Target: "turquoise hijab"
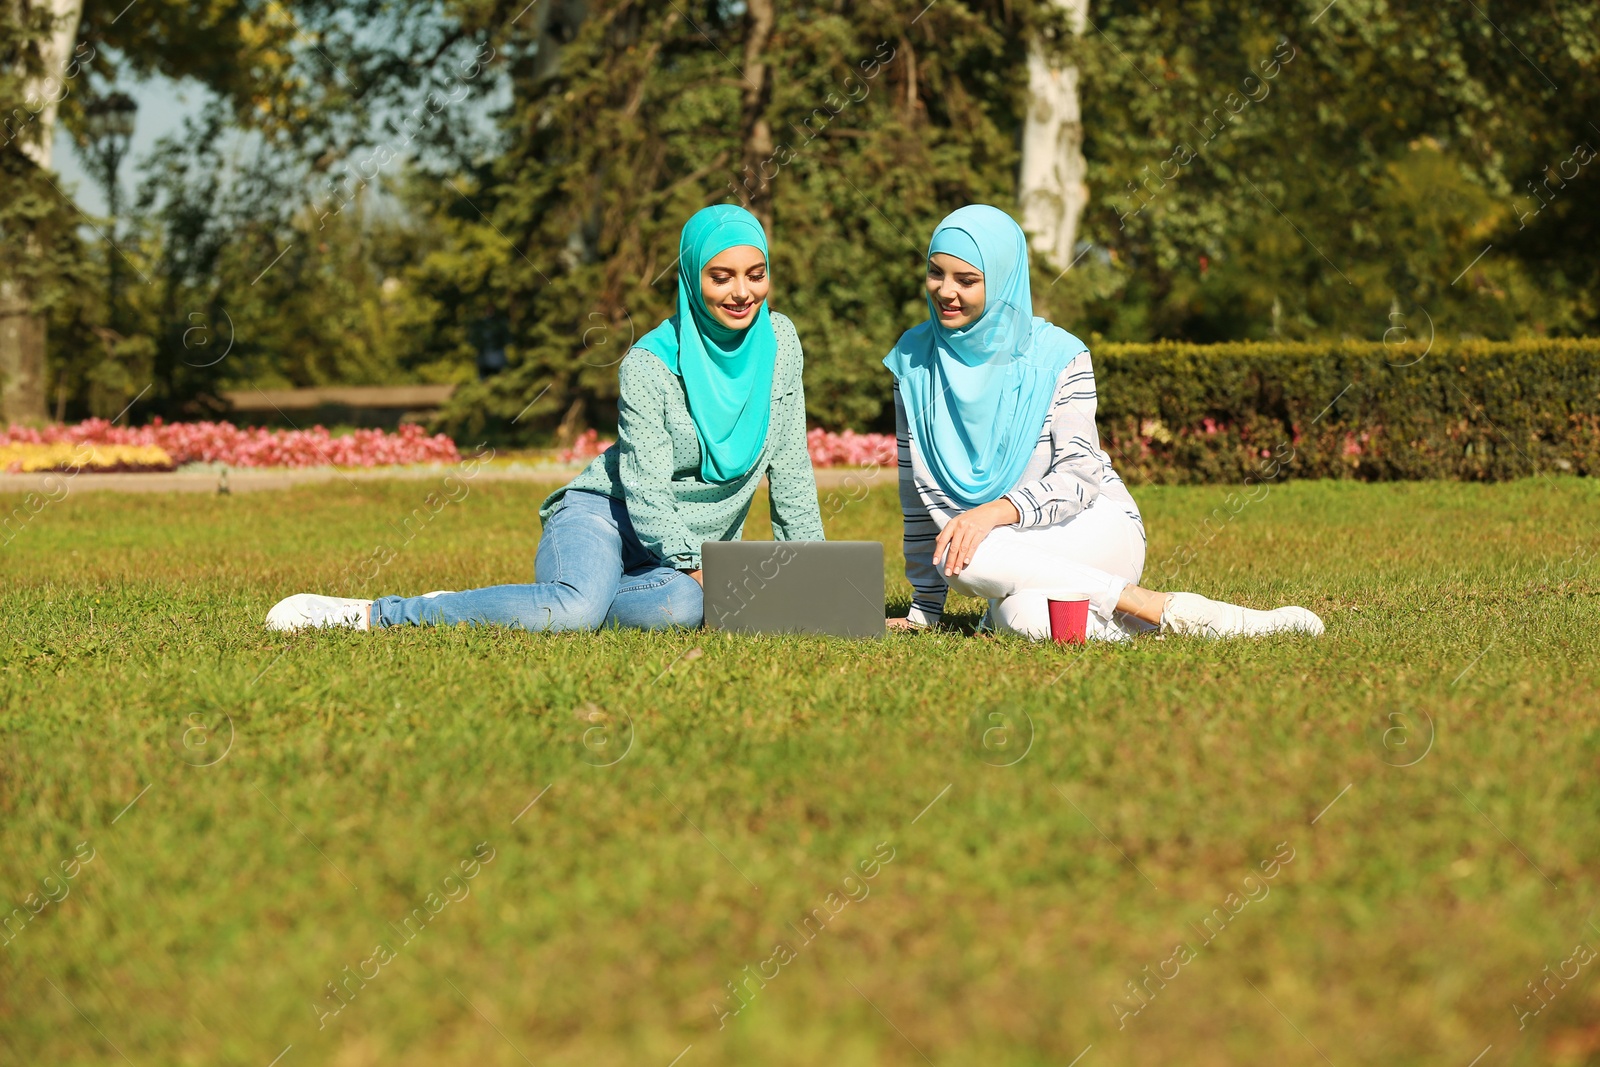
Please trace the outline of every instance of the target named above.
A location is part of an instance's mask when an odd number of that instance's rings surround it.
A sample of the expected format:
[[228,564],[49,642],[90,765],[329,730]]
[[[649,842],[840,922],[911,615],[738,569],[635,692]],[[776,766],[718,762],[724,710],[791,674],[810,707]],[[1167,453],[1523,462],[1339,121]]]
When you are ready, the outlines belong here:
[[930,242],[928,256],[944,252],[970,263],[984,273],[986,304],[978,320],[956,331],[939,325],[934,298],[927,296],[930,319],[904,333],[883,363],[896,376],[919,455],[947,497],[964,508],[997,500],[1018,483],[1036,444],[1063,369],[1087,348],[1079,339],[1033,314],[1026,237],[1016,222],[1003,211],[988,205],[970,205],[953,212],[940,223]]
[[763,301],[753,322],[743,330],[729,329],[714,318],[701,296],[701,273],[708,262],[727,248],[749,244],[767,255],[768,247],[762,225],[749,211],[731,204],[705,208],[693,215],[681,232],[678,271],[677,313],[642,338],[636,345],[655,354],[683,381],[689,409],[702,451],[701,476],[707,483],[731,483],[750,471],[764,448],[768,431],[777,342],[767,303]]

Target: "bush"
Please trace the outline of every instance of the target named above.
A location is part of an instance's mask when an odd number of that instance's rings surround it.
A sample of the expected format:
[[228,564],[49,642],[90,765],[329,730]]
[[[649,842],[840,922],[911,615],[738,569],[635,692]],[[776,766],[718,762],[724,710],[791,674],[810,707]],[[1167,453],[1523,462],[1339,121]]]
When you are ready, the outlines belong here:
[[1427,348],[1420,337],[1403,344],[1355,343],[1234,343],[1206,346],[1175,344],[1093,346],[1099,392],[1098,424],[1105,448],[1124,478],[1133,483],[1244,482],[1289,476],[1397,480],[1436,478],[1488,481],[1556,471],[1588,475],[1600,470],[1600,339],[1501,342],[1447,341],[1441,336]]
[[[1293,476],[1393,480],[1435,478],[1492,481],[1545,472],[1592,474],[1600,470],[1600,339],[1497,342],[1425,340],[1394,333],[1397,343],[1347,342],[1180,344],[1120,344],[1091,341],[1099,391],[1098,423],[1103,445],[1129,483],[1236,483]],[[872,450],[889,447],[879,436],[812,430],[813,459],[820,465],[874,462]],[[457,391],[453,430],[472,422],[480,434],[493,417],[484,392]],[[509,396],[511,408],[526,408],[536,394]],[[808,400],[819,354],[807,365]],[[888,372],[879,368],[881,392],[888,394]],[[888,409],[867,423],[888,421]],[[600,424],[609,432],[614,415]]]

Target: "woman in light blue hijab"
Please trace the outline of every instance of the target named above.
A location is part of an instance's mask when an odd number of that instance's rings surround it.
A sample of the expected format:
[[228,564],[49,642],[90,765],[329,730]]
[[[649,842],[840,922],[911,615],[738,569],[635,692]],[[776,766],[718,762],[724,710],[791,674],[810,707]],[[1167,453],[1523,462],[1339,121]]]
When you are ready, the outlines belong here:
[[742,208],[722,204],[699,211],[686,224],[680,237],[676,312],[635,344],[619,366],[619,440],[541,507],[542,531],[535,561],[536,582],[370,600],[298,594],[281,601],[267,616],[270,629],[335,626],[363,629],[409,624],[496,624],[532,630],[594,629],[611,624],[645,629],[702,624],[701,546],[704,541],[738,539],[762,475],[769,478],[772,526],[777,540],[822,540],[824,536],[806,437],[802,349],[790,319],[769,309],[768,244],[759,220]]
[[[1020,228],[1011,218],[992,206],[974,205],[953,213],[937,228],[929,246],[929,261],[947,263],[958,277],[975,269],[985,294],[981,305],[958,316],[941,312],[941,293],[929,285],[929,320],[906,332],[884,362],[898,379],[907,409],[917,421],[917,438],[928,443],[922,454],[951,500],[968,509],[994,500],[1017,483],[1030,456],[1061,371],[1086,347],[1077,338],[1033,314],[1026,245]],[[960,308],[960,289],[945,305]]]
[[1146,538],[1139,510],[1098,441],[1093,365],[1084,342],[1033,313],[1026,236],[1009,214],[988,205],[973,205],[956,210],[939,224],[929,244],[926,285],[929,319],[907,331],[883,361],[893,374],[906,568],[915,595],[907,618],[888,620],[894,629],[922,628],[940,622],[948,589],[989,600],[991,627],[1038,638],[1050,636],[1049,599],[1089,599],[1088,638],[1123,639],[1151,629],[1221,636],[1287,631],[1322,632],[1322,621],[1301,607],[1256,611],[1186,593],[1163,593],[1139,587]]

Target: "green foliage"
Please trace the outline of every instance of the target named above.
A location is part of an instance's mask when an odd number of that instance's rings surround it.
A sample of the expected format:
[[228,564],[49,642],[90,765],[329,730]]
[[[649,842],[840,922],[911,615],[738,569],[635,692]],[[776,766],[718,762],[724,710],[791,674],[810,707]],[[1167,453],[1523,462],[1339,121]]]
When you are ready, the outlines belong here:
[[[437,304],[409,282],[411,267],[439,244],[424,203],[415,203],[415,176],[400,164],[381,187],[372,182],[348,189],[345,200],[311,198],[297,170],[261,144],[231,144],[216,108],[158,147],[142,181],[131,227],[119,236],[117,252],[102,244],[91,252],[103,271],[111,254],[123,257],[124,286],[117,331],[100,330],[105,344],[62,346],[55,374],[72,412],[112,416],[142,392],[141,411],[181,417],[216,414],[220,392],[234,388],[461,381],[472,377],[471,351],[439,351],[429,340],[437,331]],[[98,297],[104,282],[97,278],[89,288],[94,316],[105,314]]]
[[[807,349],[810,414],[824,425],[886,428],[887,380],[875,364],[900,331],[922,318],[919,261],[927,234],[941,214],[966,201],[1013,202],[1027,37],[1052,32],[1062,53],[1081,65],[1091,197],[1079,267],[1061,278],[1050,264],[1036,264],[1036,309],[1076,332],[1120,339],[1381,339],[1397,311],[1454,337],[1518,338],[1568,335],[1595,327],[1600,241],[1565,239],[1600,234],[1600,198],[1584,195],[1600,134],[1582,121],[1596,94],[1596,20],[1574,7],[1494,13],[1521,53],[1483,19],[1440,9],[1398,10],[1379,0],[1326,5],[1283,2],[1240,9],[1187,0],[1132,6],[1111,0],[1093,6],[1094,28],[1073,39],[1034,2],[1003,7],[947,0],[912,24],[900,4],[781,11],[763,53],[774,79],[756,114],[773,128],[768,183],[749,172],[745,143],[755,136],[741,75],[750,25],[716,4],[644,12],[629,3],[592,3],[551,78],[519,78],[506,119],[510,150],[477,176],[471,208],[455,205],[466,233],[425,270],[439,293],[485,305],[509,289],[516,336],[513,373],[460,395],[445,424],[474,431],[549,426],[557,417],[607,423],[620,349],[671,311],[673,240],[680,221],[705,202],[754,199],[773,221],[774,304],[794,316]],[[843,80],[884,41],[894,56],[861,91]],[[814,114],[828,123],[814,140],[796,125]]]
[[1101,0],[1092,6],[1097,26],[1071,49],[1084,68],[1084,123],[1091,195],[1084,236],[1108,249],[1106,265],[1091,258],[1060,285],[1051,311],[1119,340],[1380,338],[1391,308],[1414,314],[1426,307],[1446,333],[1503,339],[1593,332],[1600,318],[1593,294],[1600,279],[1600,169],[1591,162],[1600,146],[1600,130],[1590,124],[1600,105],[1600,15],[1588,4],[1499,6],[1399,5],[1383,0],[1218,5],[1188,0],[1133,4]]
[[25,287],[33,296],[36,307],[50,314],[56,322],[66,322],[74,316],[84,290],[96,282],[79,230],[83,217],[53,183],[53,176],[40,170],[14,143],[0,147],[0,186],[7,194],[0,202],[0,275]]
[[542,80],[519,79],[505,123],[516,136],[451,210],[467,229],[456,246],[424,263],[423,273],[473,313],[504,298],[509,303],[515,337],[512,370],[482,387],[461,392],[447,423],[469,434],[497,426],[547,427],[561,414],[603,423],[616,394],[614,366],[629,344],[674,311],[676,240],[684,219],[705,204],[754,199],[772,218],[773,306],[797,319],[807,353],[807,397],[811,415],[829,425],[881,423],[889,393],[878,362],[897,336],[921,317],[919,265],[927,233],[942,214],[968,200],[1010,201],[1016,159],[1016,78],[1028,31],[1027,5],[949,4],[933,8],[913,33],[895,3],[780,7],[768,50],[770,97],[760,111],[771,127],[771,148],[754,168],[747,165],[740,60],[745,24],[711,3],[645,10],[627,2],[598,3],[561,52],[560,73]]
[[[49,234],[38,217],[32,190],[49,186],[18,163],[14,196],[0,206],[0,256],[12,249],[27,270],[66,280],[40,289],[34,301],[54,311],[50,358],[53,389],[67,417],[116,414],[138,395],[143,401],[132,417],[212,415],[220,410],[216,395],[229,388],[449,381],[472,377],[471,353],[432,344],[439,316],[432,297],[410,291],[406,271],[434,247],[418,204],[434,201],[433,186],[414,199],[418,158],[443,151],[457,158],[481,150],[483,138],[435,118],[440,110],[488,87],[471,25],[432,6],[417,9],[375,1],[193,4],[145,0],[121,19],[125,5],[91,2],[85,8],[79,37],[99,46],[91,70],[65,99],[62,122],[80,131],[84,102],[130,73],[193,79],[214,95],[211,106],[147,158],[137,202],[115,231],[115,247],[103,240],[54,265],[38,249]],[[106,275],[114,260],[127,281],[115,317],[106,305]],[[82,219],[63,197],[52,191],[60,210]],[[112,233],[110,220],[92,220],[102,238]],[[17,213],[22,224],[6,231],[7,213]],[[0,60],[10,30],[0,24]]]
[[1600,474],[1600,341],[1453,342],[1426,336],[1424,323],[1392,326],[1391,343],[1253,343],[1214,345],[1100,345],[1094,351],[1100,399],[1097,419],[1105,445],[1119,471],[1130,481],[1259,483],[1294,477],[1500,480],[1542,473]]
[[[778,6],[769,37],[756,42],[751,5],[703,0],[664,5],[608,0],[526,6],[485,0],[397,8],[378,0],[189,5],[145,0],[124,20],[94,0],[83,33],[106,43],[103,74],[152,71],[197,78],[220,95],[204,133],[152,162],[132,256],[157,280],[113,338],[92,284],[59,309],[55,363],[75,407],[103,408],[152,380],[158,410],[192,410],[225,386],[454,379],[467,384],[440,425],[466,437],[534,438],[612,419],[616,365],[626,347],[673,310],[675,241],[683,219],[708,202],[747,201],[772,224],[774,305],[795,318],[807,349],[809,414],[825,426],[887,429],[888,380],[876,364],[899,333],[922,318],[920,256],[935,220],[966,201],[1014,204],[1029,41],[1040,40],[1079,66],[1090,198],[1075,268],[1036,263],[1036,310],[1077,333],[1125,341],[1379,341],[1399,315],[1432,318],[1441,337],[1507,339],[1572,336],[1600,329],[1600,165],[1599,12],[1577,3],[1484,10],[1353,0],[1218,5],[1207,0],[1096,0],[1080,37],[1045,0],[879,0]],[[219,332],[221,312],[233,317],[243,349],[216,369],[187,367],[182,341],[198,313]],[[482,329],[508,322],[510,371],[482,385],[469,380]],[[243,131],[254,159],[233,168],[215,143]]]
[[[871,1065],[1067,1066],[1124,1067],[1323,1063],[1308,1041],[1336,1063],[1438,1064],[1442,1048],[1528,1067],[1592,1044],[1600,987],[1590,971],[1536,1000],[1526,987],[1597,936],[1586,924],[1600,889],[1593,782],[1600,749],[1600,571],[1591,546],[1600,482],[1560,477],[1507,484],[1306,482],[1278,486],[1199,546],[1222,492],[1209,486],[1138,489],[1156,560],[1181,543],[1196,549],[1181,585],[1254,604],[1304,602],[1328,620],[1327,637],[1218,643],[1172,638],[1065,654],[1049,646],[939,632],[866,642],[748,638],[703,632],[542,635],[474,628],[268,634],[260,621],[277,597],[306,589],[355,594],[354,566],[436,486],[399,480],[225,496],[69,491],[0,550],[0,907],[39,909],[0,951],[0,1044],[9,1062],[82,1065],[129,1063],[267,1066],[343,1062],[418,1065]],[[462,588],[529,578],[541,485],[475,482],[381,572],[377,592]],[[897,499],[887,485],[829,517],[829,537],[884,541],[893,603],[903,610]],[[395,931],[483,841],[495,857],[418,931]],[[1181,941],[1197,953],[1120,1028],[1117,1011]],[[883,841],[895,856],[847,906],[840,882]],[[758,982],[750,978],[783,939],[799,957]],[[63,890],[58,868],[83,841],[96,853]],[[1259,867],[1284,842],[1295,858],[1268,882]],[[719,1026],[734,982],[751,1005]],[[389,938],[397,958],[362,965]]]

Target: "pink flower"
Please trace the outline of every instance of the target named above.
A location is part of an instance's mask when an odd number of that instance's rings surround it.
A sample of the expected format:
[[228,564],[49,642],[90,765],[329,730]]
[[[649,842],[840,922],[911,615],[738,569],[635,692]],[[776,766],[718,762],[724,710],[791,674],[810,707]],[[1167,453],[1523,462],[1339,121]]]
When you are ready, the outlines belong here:
[[869,467],[890,465],[896,462],[896,439],[891,435],[870,433],[860,434],[850,430],[837,433],[814,427],[807,435],[808,449],[814,466],[822,468],[841,466]]
[[588,460],[603,453],[616,442],[609,439],[601,440],[596,430],[591,428],[584,431],[576,438],[571,447],[559,453],[558,460],[564,463],[569,463]]

